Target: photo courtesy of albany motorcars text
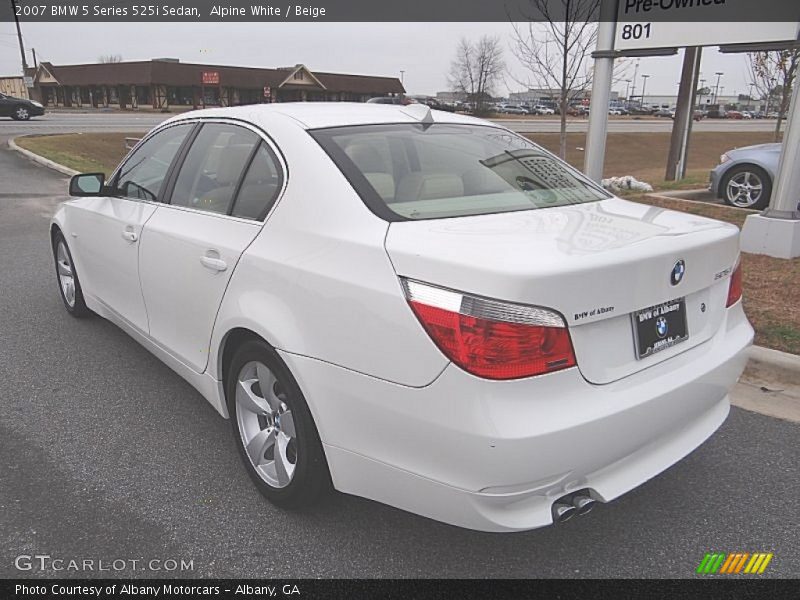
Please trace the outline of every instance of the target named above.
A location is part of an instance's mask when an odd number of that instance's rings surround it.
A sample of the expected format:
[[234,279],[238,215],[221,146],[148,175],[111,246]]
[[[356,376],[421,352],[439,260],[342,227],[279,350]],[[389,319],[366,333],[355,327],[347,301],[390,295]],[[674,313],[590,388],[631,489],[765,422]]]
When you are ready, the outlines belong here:
[[287,103],[193,111],[167,120],[138,143],[108,180],[97,174],[77,175],[50,225],[56,272],[64,306],[74,317],[95,313],[119,325],[194,386],[231,424],[243,462],[257,488],[275,504],[291,508],[318,500],[331,487],[459,526],[490,531],[525,530],[564,520],[617,497],[658,474],[696,448],[722,424],[729,411],[728,392],[743,370],[754,333],[742,310],[738,230],[729,224],[616,198],[537,145],[504,128],[473,118],[414,105]]

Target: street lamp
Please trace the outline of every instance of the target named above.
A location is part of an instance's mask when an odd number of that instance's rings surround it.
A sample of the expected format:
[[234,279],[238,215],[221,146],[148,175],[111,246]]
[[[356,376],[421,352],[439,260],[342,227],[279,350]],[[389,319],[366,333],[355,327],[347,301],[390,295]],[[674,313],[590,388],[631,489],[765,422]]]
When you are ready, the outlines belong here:
[[719,87],[721,76],[725,73],[721,72],[715,72],[715,74],[717,78],[715,89],[714,100],[714,104],[718,104]]
[[698,105],[702,107],[702,99],[704,95],[703,90],[705,89],[705,85],[706,79],[702,78],[699,81],[700,85]]
[[626,91],[625,96],[626,102],[629,101],[630,97],[629,96],[629,90],[631,81],[630,79],[626,79]]
[[641,75],[641,76],[643,80],[643,85],[642,90],[641,101],[640,105],[644,105],[645,98],[645,94],[647,79],[651,76],[644,74]]

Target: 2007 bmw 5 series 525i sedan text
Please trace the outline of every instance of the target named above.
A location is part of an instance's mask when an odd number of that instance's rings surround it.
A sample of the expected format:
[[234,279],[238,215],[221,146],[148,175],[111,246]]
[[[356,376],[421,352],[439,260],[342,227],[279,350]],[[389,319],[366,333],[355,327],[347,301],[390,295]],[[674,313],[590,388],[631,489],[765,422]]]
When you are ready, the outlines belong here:
[[243,463],[261,493],[285,508],[309,504],[331,487],[460,526],[489,531],[525,530],[564,520],[617,497],[658,474],[696,448],[720,426],[729,412],[728,391],[742,372],[754,333],[743,312],[737,228],[720,222],[615,198],[536,144],[505,129],[480,120],[421,106],[307,103],[208,109],[170,118],[141,140],[107,181],[99,174],[77,175],[70,184],[71,199],[60,206],[50,226],[57,277],[65,307],[74,317],[95,313],[118,324],[194,386],[231,423]]

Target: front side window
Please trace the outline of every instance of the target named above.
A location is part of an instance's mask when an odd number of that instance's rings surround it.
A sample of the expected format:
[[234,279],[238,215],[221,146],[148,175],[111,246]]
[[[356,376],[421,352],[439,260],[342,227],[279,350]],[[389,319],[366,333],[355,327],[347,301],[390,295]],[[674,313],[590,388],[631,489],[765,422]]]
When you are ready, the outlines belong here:
[[431,219],[537,209],[595,201],[610,197],[607,193],[580,173],[539,146],[519,136],[502,129],[484,126],[439,124],[391,124],[332,128],[310,131],[346,176],[370,209],[386,220]]
[[136,149],[119,170],[115,183],[115,194],[127,198],[155,201],[160,201],[167,173],[172,162],[179,150],[184,140],[192,128],[192,123],[170,127],[152,136]]
[[172,193],[171,204],[224,214],[229,214],[241,178],[260,140],[256,134],[249,130],[238,126],[218,123],[210,123],[204,125],[194,140],[180,170]]

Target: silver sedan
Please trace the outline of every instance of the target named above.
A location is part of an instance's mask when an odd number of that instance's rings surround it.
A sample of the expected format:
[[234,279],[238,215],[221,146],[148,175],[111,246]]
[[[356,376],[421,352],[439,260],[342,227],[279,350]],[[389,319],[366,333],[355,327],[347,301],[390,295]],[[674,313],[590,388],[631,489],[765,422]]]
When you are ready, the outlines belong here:
[[781,150],[781,143],[768,143],[729,150],[720,156],[720,164],[711,171],[709,190],[728,204],[737,207],[761,210],[768,206]]

